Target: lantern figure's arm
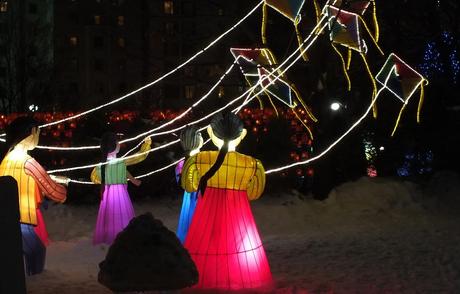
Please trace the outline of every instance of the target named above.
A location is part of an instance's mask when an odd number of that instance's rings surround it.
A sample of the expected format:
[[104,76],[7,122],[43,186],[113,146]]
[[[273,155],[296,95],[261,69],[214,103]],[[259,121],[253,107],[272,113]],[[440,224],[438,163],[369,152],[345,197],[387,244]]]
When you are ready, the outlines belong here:
[[137,152],[138,156],[135,156],[125,159],[125,163],[127,166],[136,164],[141,162],[145,160],[147,157],[149,153],[148,151],[151,150],[151,143],[149,142],[144,142],[141,146],[140,150]]
[[59,184],[52,180],[52,179],[47,173],[43,167],[35,160],[35,159],[31,158],[26,161],[24,168],[25,168],[25,173],[33,177],[38,185],[40,192],[47,196],[49,198],[56,202],[63,203],[66,199],[67,190],[64,186]]
[[265,185],[266,178],[265,174],[265,170],[262,164],[259,160],[255,159],[256,163],[254,175],[248,184],[247,191],[248,199],[251,200],[255,200],[259,198],[263,192]]
[[201,177],[201,176],[196,163],[197,157],[196,155],[191,157],[184,163],[183,169],[182,167],[181,185],[184,190],[188,192],[194,192],[198,190],[199,181]]
[[101,184],[100,176],[99,175],[97,171],[97,168],[94,168],[91,173],[90,179],[92,180],[90,181],[96,184]]

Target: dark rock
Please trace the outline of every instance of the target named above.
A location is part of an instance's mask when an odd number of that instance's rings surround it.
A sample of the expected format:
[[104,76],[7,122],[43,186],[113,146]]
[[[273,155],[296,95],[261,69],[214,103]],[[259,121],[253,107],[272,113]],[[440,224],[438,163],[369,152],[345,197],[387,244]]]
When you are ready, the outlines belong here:
[[123,231],[119,233],[114,242],[109,249],[105,260],[99,264],[100,269],[98,277],[98,281],[113,291],[120,292],[135,291],[172,290],[188,287],[198,283],[198,272],[195,265],[188,252],[182,245],[174,233],[167,229],[160,220],[155,219],[151,213],[146,213],[133,219]]

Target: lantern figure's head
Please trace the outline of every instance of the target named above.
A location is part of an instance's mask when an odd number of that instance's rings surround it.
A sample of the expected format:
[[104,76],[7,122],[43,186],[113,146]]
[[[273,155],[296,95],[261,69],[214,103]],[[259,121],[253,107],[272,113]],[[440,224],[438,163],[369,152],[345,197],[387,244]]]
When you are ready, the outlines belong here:
[[224,144],[224,142],[228,142],[228,150],[233,152],[247,134],[247,131],[244,127],[242,122],[236,114],[229,112],[225,113],[219,113],[215,115],[207,129],[209,135],[214,145],[220,149]]
[[40,131],[37,121],[30,117],[25,116],[23,117],[19,117],[13,120],[7,128],[6,133],[6,140],[10,151],[15,150],[23,152],[29,151],[34,149],[38,144]]
[[118,139],[116,134],[112,132],[107,132],[105,133],[104,133],[101,139],[100,148],[103,155],[105,157],[110,154],[115,155],[119,152],[120,148],[120,146],[118,142]]
[[182,147],[187,154],[191,156],[199,152],[199,151],[203,145],[203,139],[200,132],[199,131],[196,127],[193,126],[185,128],[181,133],[180,136],[180,142]]

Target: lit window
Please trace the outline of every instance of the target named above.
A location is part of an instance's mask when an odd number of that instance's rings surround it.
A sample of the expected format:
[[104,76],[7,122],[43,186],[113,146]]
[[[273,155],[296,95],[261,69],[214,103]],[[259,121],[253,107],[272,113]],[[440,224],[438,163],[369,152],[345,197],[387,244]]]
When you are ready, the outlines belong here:
[[123,37],[119,37],[117,41],[118,46],[122,48],[126,47],[125,46],[125,39]]
[[193,85],[188,85],[186,86],[185,87],[185,97],[188,99],[192,99],[194,98],[194,94],[195,88]]
[[220,98],[224,97],[225,93],[224,88],[224,86],[219,86],[219,87],[218,97]]
[[166,14],[170,14],[171,16],[174,12],[173,5],[173,1],[171,0],[165,0],[164,3],[164,13]]
[[78,44],[78,37],[74,36],[70,36],[72,37],[69,37],[69,42],[71,46],[77,46]]
[[6,1],[0,1],[0,12],[7,12],[7,8],[8,8],[7,6],[8,2]]
[[123,26],[125,22],[125,20],[124,16],[117,16],[117,22],[118,26]]
[[94,18],[94,22],[96,25],[100,25],[101,23],[101,16],[99,15],[95,15]]

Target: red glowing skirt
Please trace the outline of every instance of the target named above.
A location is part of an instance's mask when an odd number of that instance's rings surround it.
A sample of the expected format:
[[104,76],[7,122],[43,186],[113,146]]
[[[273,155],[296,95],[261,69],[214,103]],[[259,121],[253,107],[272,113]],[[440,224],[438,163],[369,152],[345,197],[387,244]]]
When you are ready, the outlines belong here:
[[272,287],[272,277],[267,259],[251,210],[247,196],[245,191],[221,189],[208,187],[203,198],[199,197],[194,216],[184,245],[188,250],[197,267],[199,274],[199,283],[194,287],[206,289],[216,289],[229,290],[267,288]]
[[37,222],[37,226],[34,227],[34,230],[37,235],[41,241],[42,241],[43,245],[48,246],[49,244],[48,233],[46,229],[45,223],[40,209],[37,208],[36,210]]

